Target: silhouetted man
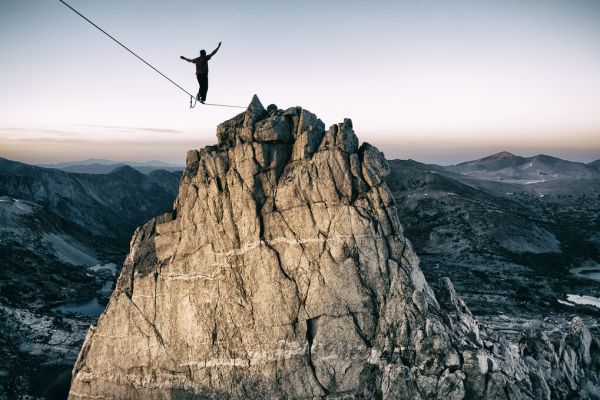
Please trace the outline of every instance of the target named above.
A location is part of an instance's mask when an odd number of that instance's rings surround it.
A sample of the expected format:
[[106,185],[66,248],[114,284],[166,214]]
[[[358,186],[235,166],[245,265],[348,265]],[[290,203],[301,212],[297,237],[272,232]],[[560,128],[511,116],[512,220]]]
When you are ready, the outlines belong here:
[[189,59],[183,56],[180,56],[181,59],[194,63],[196,66],[196,72],[197,78],[200,88],[197,96],[197,100],[204,104],[206,97],[208,89],[208,62],[217,52],[221,46],[221,42],[219,42],[218,47],[211,53],[207,55],[205,50],[201,50],[198,58],[193,59]]

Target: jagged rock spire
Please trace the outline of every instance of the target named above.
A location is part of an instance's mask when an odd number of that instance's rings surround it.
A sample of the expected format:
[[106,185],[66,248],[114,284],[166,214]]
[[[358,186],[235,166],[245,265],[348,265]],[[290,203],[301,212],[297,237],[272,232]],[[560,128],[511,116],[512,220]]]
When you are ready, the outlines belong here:
[[[392,196],[382,178],[390,171],[382,153],[367,143],[360,145],[349,118],[327,129],[321,120],[299,106],[280,111],[275,105],[265,109],[255,95],[247,110],[217,127],[218,145],[189,151],[173,213],[150,221],[134,233],[130,251],[109,304],[96,327],[91,327],[74,370],[70,398],[171,398],[177,396],[207,398],[284,398],[347,397],[370,398],[549,398],[548,373],[556,373],[558,367],[545,372],[539,367],[548,356],[540,354],[540,361],[523,362],[515,349],[481,329],[446,279],[439,286],[438,299],[420,271],[418,258],[403,233]],[[597,382],[584,373],[576,378],[593,389]],[[577,342],[589,350],[591,341]]]

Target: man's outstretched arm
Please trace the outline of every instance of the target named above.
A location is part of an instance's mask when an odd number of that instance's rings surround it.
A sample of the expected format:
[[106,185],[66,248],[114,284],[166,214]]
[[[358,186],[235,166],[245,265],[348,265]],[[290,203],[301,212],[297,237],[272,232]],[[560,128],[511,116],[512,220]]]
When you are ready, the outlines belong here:
[[180,58],[186,61],[191,62],[195,62],[191,59],[189,59],[183,56],[180,56]]
[[209,57],[211,57],[216,54],[219,49],[221,46],[222,42],[219,42],[219,43],[217,47],[213,52],[209,54]]

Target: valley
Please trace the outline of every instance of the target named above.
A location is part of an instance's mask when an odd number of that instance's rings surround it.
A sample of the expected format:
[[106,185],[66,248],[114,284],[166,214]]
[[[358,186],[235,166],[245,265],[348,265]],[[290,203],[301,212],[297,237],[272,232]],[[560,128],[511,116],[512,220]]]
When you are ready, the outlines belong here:
[[180,172],[155,171],[147,175],[127,167],[106,175],[73,174],[0,159],[0,333],[0,393],[10,398],[25,395],[60,399],[65,398],[70,380],[70,372],[88,328],[105,308],[134,229],[146,220],[171,208],[177,190]]
[[[572,176],[567,175],[566,161],[560,160],[560,169],[548,175],[558,177],[533,183],[530,175],[508,182],[503,178],[494,178],[496,172],[490,163],[491,157],[463,164],[472,166],[469,175],[455,172],[458,168],[423,164],[410,160],[391,160],[391,173],[386,180],[397,202],[400,220],[421,259],[421,266],[429,281],[449,275],[474,315],[488,325],[511,335],[517,335],[525,329],[538,325],[548,330],[576,315],[595,320],[600,314],[600,309],[589,304],[576,304],[567,300],[569,294],[598,297],[600,289],[594,280],[600,258],[600,244],[596,238],[600,229],[600,178],[581,178],[583,166],[577,165]],[[515,163],[506,159],[508,153],[500,153],[501,162],[494,167],[503,170]]]

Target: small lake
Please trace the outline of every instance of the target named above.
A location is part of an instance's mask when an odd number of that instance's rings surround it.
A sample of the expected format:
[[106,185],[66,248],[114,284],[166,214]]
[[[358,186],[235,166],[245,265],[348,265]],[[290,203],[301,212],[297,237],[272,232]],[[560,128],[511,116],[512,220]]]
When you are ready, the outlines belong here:
[[95,317],[99,316],[105,309],[105,305],[99,303],[97,298],[95,297],[86,301],[66,303],[62,305],[56,307],[51,310],[56,311],[63,313],[75,313]]
[[[70,302],[53,308],[52,311],[63,313],[73,313],[95,317],[99,316],[105,310],[105,305],[98,302],[97,296],[84,301]],[[117,264],[108,262],[110,263],[98,264],[87,269],[93,272],[106,271],[110,272],[113,277],[116,277],[118,269]],[[110,295],[113,287],[113,280],[106,280],[100,290],[102,294]]]
[[564,305],[573,306],[576,304],[581,305],[588,305],[600,308],[600,299],[592,296],[583,295],[567,294],[567,301],[558,299],[558,302]]
[[595,307],[600,308],[600,299],[592,296],[583,295],[583,296],[571,294],[567,294],[567,300],[573,303],[583,305],[590,305]]
[[[96,317],[100,315],[104,310],[106,306],[98,302],[98,297],[93,297],[93,298],[83,301],[65,303],[52,309],[52,311],[56,311],[62,313],[73,313]],[[113,281],[106,281],[100,290],[102,294],[110,295],[113,287]]]

